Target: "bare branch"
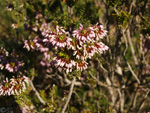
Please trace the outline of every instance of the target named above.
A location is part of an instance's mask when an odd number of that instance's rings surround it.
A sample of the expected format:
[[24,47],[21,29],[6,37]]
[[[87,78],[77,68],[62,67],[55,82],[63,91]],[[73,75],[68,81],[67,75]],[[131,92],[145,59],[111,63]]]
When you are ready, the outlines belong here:
[[149,88],[145,95],[138,108],[137,113],[140,113],[140,111],[142,108],[147,97],[150,91],[150,90]]
[[138,88],[137,88],[133,96],[132,102],[130,107],[127,113],[130,113],[131,109],[135,107],[137,98],[138,90]]
[[60,0],[57,0],[59,4],[62,15],[64,13],[63,10]]
[[117,9],[116,10],[117,5],[117,3],[113,8],[117,15],[119,15],[119,13]]
[[126,31],[122,30],[123,36],[125,43],[125,49],[123,55],[125,56],[126,53],[128,48],[128,44],[127,39],[125,35],[125,32]]
[[132,69],[129,63],[128,62],[127,60],[127,64],[130,71],[139,84],[140,84],[140,81]]
[[138,65],[138,61],[136,55],[135,56],[135,51],[133,45],[130,34],[130,30],[128,28],[127,31],[127,36],[130,47],[131,51],[135,64],[136,65]]
[[120,112],[123,113],[124,109],[124,104],[125,100],[123,99],[125,99],[124,90],[120,89],[117,89],[119,96],[120,100],[120,104],[119,102],[120,106],[119,109],[120,107]]
[[63,108],[61,113],[65,113],[65,111],[69,102],[71,98],[72,92],[73,94],[73,89],[75,84],[76,78],[74,76],[74,79],[72,81],[69,93],[67,100]]
[[89,72],[89,73],[94,80],[101,86],[108,88],[108,87],[119,88],[117,86],[109,85],[107,85],[101,82],[95,77],[93,76],[91,72]]
[[130,6],[129,13],[130,15],[132,10],[132,9],[135,4],[136,0],[133,0]]
[[[68,83],[69,86],[72,82],[68,79],[66,74],[64,72],[64,80],[67,84]],[[81,86],[82,85],[81,82],[76,82],[78,81],[74,82],[74,85],[77,86]]]
[[29,80],[31,86],[37,97],[42,104],[46,104],[44,100],[40,97],[40,95],[34,86],[31,80]]

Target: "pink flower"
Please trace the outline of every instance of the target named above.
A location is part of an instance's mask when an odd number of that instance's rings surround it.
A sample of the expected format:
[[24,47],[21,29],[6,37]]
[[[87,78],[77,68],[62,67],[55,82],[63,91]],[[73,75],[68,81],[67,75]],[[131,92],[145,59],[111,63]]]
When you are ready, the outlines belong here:
[[8,52],[2,47],[0,47],[0,62],[2,58],[6,56],[8,56]]
[[85,53],[87,53],[86,49],[82,48],[83,49],[76,49],[73,54],[76,58],[77,59],[79,59],[86,60],[87,56],[87,54]]
[[0,95],[11,95],[11,90],[13,89],[9,87],[11,87],[11,83],[10,85],[7,77],[5,82],[4,80],[4,84],[6,85],[1,85],[0,88]]
[[48,51],[48,48],[44,48],[41,42],[43,41],[39,38],[37,37],[35,37],[32,42],[30,39],[29,41],[25,40],[24,45],[25,43],[24,48],[27,48],[28,52],[30,50],[37,50],[44,51]]
[[43,66],[49,67],[50,66],[50,62],[45,60],[41,60],[40,64]]
[[87,68],[88,63],[86,61],[87,59],[91,59],[95,54],[96,53],[100,53],[100,54],[109,49],[101,40],[106,36],[107,31],[105,30],[104,29],[102,25],[99,25],[97,24],[88,28],[84,28],[82,24],[80,24],[79,29],[74,30],[71,34],[63,29],[63,27],[56,26],[55,28],[50,28],[50,26],[46,23],[45,23],[41,25],[40,30],[43,37],[43,39],[36,38],[32,41],[27,42],[26,40],[25,42],[25,46],[27,49],[38,50],[44,55],[44,59],[40,62],[42,66],[44,66],[49,67],[48,63],[50,62],[50,47],[52,46],[56,49],[54,50],[56,53],[58,55],[52,58],[53,59],[51,63],[53,62],[56,67],[60,67],[64,69],[66,72],[67,73],[71,72],[74,70],[79,70],[81,71],[87,69]]
[[53,60],[54,61],[56,61],[55,66],[58,67],[58,66],[61,67],[66,70],[66,73],[72,72],[72,69],[75,67],[76,63],[75,61],[70,58],[64,58],[66,57],[62,58],[57,56],[58,57],[54,57]]
[[93,57],[91,56],[95,56],[93,55],[97,52],[97,48],[93,45],[90,45],[86,47],[86,49],[87,57],[91,59]]
[[65,31],[62,27],[56,26],[56,28],[52,30],[51,29],[47,27],[43,30],[42,34],[45,38],[44,37],[43,42],[50,43],[55,47],[56,50],[59,46],[59,48],[63,48],[67,47],[65,46],[70,47],[71,44],[69,43],[73,40],[71,38],[67,36],[69,33]]
[[25,108],[24,107],[20,107],[20,108],[22,112],[23,113],[28,113],[28,110]]
[[5,69],[9,71],[10,72],[17,72],[19,69],[23,64],[21,61],[14,61],[7,63],[5,67]]
[[45,59],[49,60],[50,58],[50,54],[47,52],[42,53],[44,54]]
[[29,51],[30,51],[30,47],[29,42],[30,41],[26,40],[24,42],[24,48],[25,48]]
[[15,29],[19,28],[18,27],[18,25],[16,24],[12,24],[12,28]]
[[49,48],[45,47],[41,47],[39,48],[40,52],[48,52],[49,50]]
[[87,69],[87,67],[88,63],[85,61],[80,61],[76,63],[78,64],[76,66],[77,70],[83,71],[83,70]]
[[103,43],[101,42],[97,42],[99,43],[94,43],[94,45],[97,49],[97,52],[102,53],[104,51],[108,50],[110,48]]
[[26,89],[26,87],[25,83],[29,84],[28,78],[24,76],[22,77],[18,76],[16,79],[15,77],[11,78],[8,82],[8,78],[6,78],[6,82],[5,80],[3,84],[5,85],[1,85],[0,88],[0,95],[5,95],[3,96],[7,95],[10,96],[8,95],[12,95],[20,93]]
[[98,26],[97,27],[97,23],[95,26],[84,29],[83,30],[83,26],[84,25],[80,24],[79,30],[74,30],[72,36],[76,38],[78,40],[80,45],[82,46],[83,43],[89,43],[93,42],[98,41],[104,37],[105,36],[106,36],[107,31],[103,29],[103,26],[102,25]]

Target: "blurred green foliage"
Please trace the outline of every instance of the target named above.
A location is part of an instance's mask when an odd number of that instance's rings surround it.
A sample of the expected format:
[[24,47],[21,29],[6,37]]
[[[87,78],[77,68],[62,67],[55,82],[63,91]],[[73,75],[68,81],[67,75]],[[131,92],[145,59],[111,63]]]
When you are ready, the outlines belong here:
[[[66,100],[67,96],[69,92],[69,85],[64,82],[62,73],[52,66],[50,73],[46,73],[45,68],[40,66],[39,59],[43,56],[36,52],[28,51],[23,48],[25,40],[32,39],[39,34],[40,38],[40,31],[36,32],[31,28],[35,26],[36,22],[36,17],[39,13],[43,16],[42,19],[38,19],[39,24],[38,27],[45,22],[50,23],[51,26],[59,25],[64,27],[66,30],[71,31],[79,27],[79,23],[81,23],[86,27],[97,23],[97,22],[106,24],[104,26],[108,31],[108,37],[104,41],[108,43],[109,46],[112,51],[100,56],[98,61],[94,59],[99,55],[95,55],[91,62],[87,71],[83,72],[75,72],[67,79],[71,80],[74,75],[78,77],[78,80],[81,80],[82,86],[77,86],[74,91],[67,110],[68,113],[112,113],[113,109],[111,105],[111,100],[109,96],[108,91],[102,86],[97,83],[96,80],[89,76],[90,71],[94,77],[97,77],[97,71],[99,75],[98,79],[103,82],[105,78],[104,76],[104,70],[100,69],[100,64],[104,65],[104,68],[108,69],[108,78],[115,73],[115,82],[119,87],[122,82],[126,81],[125,86],[126,84],[128,92],[125,93],[125,95],[133,95],[136,86],[134,78],[132,77],[132,73],[126,70],[127,65],[125,64],[125,60],[123,55],[122,55],[123,51],[126,47],[124,41],[121,40],[122,45],[120,50],[116,50],[116,51],[121,53],[117,56],[122,56],[120,65],[122,66],[124,76],[124,80],[120,80],[120,74],[118,77],[114,68],[117,61],[115,50],[116,48],[119,48],[119,44],[115,45],[120,37],[119,38],[118,34],[122,34],[121,29],[125,29],[130,23],[131,34],[135,49],[135,53],[138,58],[138,61],[141,62],[142,57],[138,55],[140,47],[141,39],[140,35],[142,34],[144,38],[148,35],[150,35],[150,3],[146,8],[145,4],[146,0],[141,1],[137,0],[136,4],[134,4],[134,10],[129,14],[130,5],[133,0],[127,0],[129,1],[121,0],[100,0],[100,2],[97,0],[31,0],[11,0],[7,1],[3,0],[0,3],[0,46],[6,48],[10,53],[15,52],[13,53],[19,54],[19,58],[23,60],[25,64],[24,68],[26,71],[22,72],[31,78],[35,78],[33,81],[38,90],[41,97],[47,102],[46,105],[42,105],[37,98],[31,88],[24,92],[19,95],[8,97],[0,97],[0,101],[1,101],[5,101],[5,105],[7,106],[9,100],[14,102],[14,97],[17,104],[21,107],[29,107],[33,107],[31,112],[49,113],[52,112],[60,112]],[[141,76],[141,83],[149,87],[149,85],[144,84],[149,83],[150,79],[146,76],[144,68],[145,64],[140,67],[133,66],[133,69],[139,77]],[[133,64],[134,64],[132,56],[131,49],[129,48],[125,57]],[[126,112],[130,104],[131,106],[131,96],[126,96],[125,106]],[[0,76],[10,76],[16,75],[19,73],[14,73],[11,75],[8,72],[2,71]],[[143,110],[148,111],[150,106],[146,104]],[[13,30],[12,24],[17,24],[17,28]],[[142,68],[142,72],[140,74],[139,69]],[[135,112],[136,108],[131,112]],[[139,98],[143,97],[140,94]],[[139,104],[135,107],[138,108]],[[58,74],[61,77],[57,77]],[[148,103],[150,99],[148,97]],[[0,106],[2,106],[1,102],[0,102]],[[147,82],[142,82],[144,80]],[[140,99],[137,101],[140,102]],[[150,2],[149,0],[146,2]]]

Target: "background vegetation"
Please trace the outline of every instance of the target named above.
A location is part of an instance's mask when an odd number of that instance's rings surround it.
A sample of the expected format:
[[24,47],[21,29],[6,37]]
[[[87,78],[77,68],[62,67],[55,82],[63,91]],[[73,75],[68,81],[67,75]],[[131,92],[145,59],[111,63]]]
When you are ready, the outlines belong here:
[[[107,31],[107,35],[103,40],[110,50],[101,55],[96,55],[90,60],[88,60],[88,69],[80,73],[76,73],[77,79],[74,84],[74,87],[71,98],[66,110],[67,113],[138,113],[145,113],[150,111],[150,70],[150,0],[7,0],[1,0],[0,5],[0,47],[4,47],[5,49],[19,60],[24,62],[23,66],[20,71],[12,73],[6,70],[0,70],[0,78],[1,84],[6,77],[11,78],[18,75],[24,75],[30,78],[32,85],[27,88],[27,90],[19,95],[3,96],[0,97],[0,108],[4,106],[7,107],[13,107],[13,113],[26,112],[40,113],[45,112],[49,113],[52,112],[61,112],[67,99],[72,83],[73,76],[66,75],[63,71],[64,70],[53,67],[49,67],[47,72],[47,68],[40,65],[40,61],[43,56],[37,51],[27,51],[27,49],[23,48],[25,40],[33,39],[36,36],[40,36],[40,32],[33,29],[38,28],[43,22],[50,23],[51,27],[56,25],[63,26],[67,30],[71,32],[74,29],[79,27],[79,23],[83,24],[86,28],[97,23],[102,24]],[[42,15],[42,17],[36,18],[37,15]],[[36,21],[38,21],[39,25],[36,25]],[[12,27],[13,23],[16,27]]]

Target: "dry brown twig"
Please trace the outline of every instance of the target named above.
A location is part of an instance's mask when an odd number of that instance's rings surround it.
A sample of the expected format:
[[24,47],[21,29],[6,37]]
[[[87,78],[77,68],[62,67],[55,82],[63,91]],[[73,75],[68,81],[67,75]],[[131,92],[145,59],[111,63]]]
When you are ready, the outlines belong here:
[[74,86],[75,84],[76,78],[74,77],[72,81],[71,85],[67,99],[67,100],[63,108],[61,113],[65,113],[67,107],[72,95]]
[[40,95],[34,86],[32,81],[30,79],[29,82],[31,86],[37,97],[42,104],[46,104],[46,103],[40,96]]

